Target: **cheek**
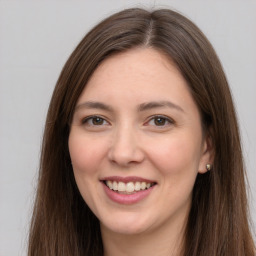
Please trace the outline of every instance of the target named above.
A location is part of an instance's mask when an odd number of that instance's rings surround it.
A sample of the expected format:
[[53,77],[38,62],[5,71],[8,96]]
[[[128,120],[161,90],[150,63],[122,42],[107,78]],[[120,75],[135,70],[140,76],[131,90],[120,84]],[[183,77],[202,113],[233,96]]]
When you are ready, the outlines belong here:
[[76,136],[71,133],[69,139],[69,150],[72,163],[75,172],[86,175],[91,175],[95,174],[95,170],[96,170],[98,165],[104,154],[104,146],[102,141],[89,139],[83,136]]
[[78,133],[72,133],[71,131],[69,138],[69,150],[73,168],[75,179],[79,190],[84,200],[91,209],[95,209],[95,196],[97,196],[97,193],[91,193],[91,191],[98,191],[97,186],[99,186],[98,178],[101,160],[104,154],[104,147],[102,141],[90,139],[82,134]]
[[177,135],[171,136],[169,138],[165,138],[165,140],[159,141],[160,143],[153,147],[151,147],[150,153],[150,157],[157,167],[163,174],[168,175],[176,175],[174,174],[180,175],[183,173],[197,173],[198,169],[198,165],[200,157],[200,145],[201,141],[193,136],[189,136],[185,134],[181,134],[181,136]]

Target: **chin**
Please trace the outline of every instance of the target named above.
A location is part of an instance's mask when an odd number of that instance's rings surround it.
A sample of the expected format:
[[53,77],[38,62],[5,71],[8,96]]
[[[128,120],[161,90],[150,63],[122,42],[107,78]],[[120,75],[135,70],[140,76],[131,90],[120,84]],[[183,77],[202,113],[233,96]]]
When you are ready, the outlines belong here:
[[102,222],[100,220],[101,226],[101,228],[106,229],[114,233],[122,234],[125,235],[135,235],[143,233],[150,229],[150,225],[151,226],[143,217],[143,221],[139,221],[139,219],[134,217],[123,216],[122,218],[112,217],[114,218],[110,221],[106,221]]
[[147,230],[145,227],[140,227],[132,225],[120,225],[118,226],[113,226],[109,227],[105,226],[105,229],[109,229],[112,232],[117,234],[128,235],[137,235],[143,233]]

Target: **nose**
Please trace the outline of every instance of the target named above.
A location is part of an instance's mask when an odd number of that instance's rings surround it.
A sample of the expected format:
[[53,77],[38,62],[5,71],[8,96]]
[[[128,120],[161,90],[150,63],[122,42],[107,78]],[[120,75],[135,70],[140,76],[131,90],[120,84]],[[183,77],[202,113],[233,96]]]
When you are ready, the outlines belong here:
[[142,145],[140,145],[139,140],[140,142],[139,137],[137,133],[130,127],[119,128],[113,136],[111,146],[108,153],[108,157],[111,162],[116,164],[120,166],[127,167],[131,165],[132,164],[136,164],[141,163],[144,159],[144,153],[142,149]]

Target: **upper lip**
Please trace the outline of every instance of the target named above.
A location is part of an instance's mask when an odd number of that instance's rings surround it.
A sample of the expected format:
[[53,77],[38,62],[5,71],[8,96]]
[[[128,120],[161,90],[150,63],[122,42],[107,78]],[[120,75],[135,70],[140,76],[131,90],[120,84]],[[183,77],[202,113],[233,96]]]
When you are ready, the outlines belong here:
[[156,181],[136,176],[128,176],[124,177],[120,176],[107,176],[109,177],[105,177],[99,180],[104,181],[115,181],[127,183],[128,182],[143,182],[152,183],[156,183]]

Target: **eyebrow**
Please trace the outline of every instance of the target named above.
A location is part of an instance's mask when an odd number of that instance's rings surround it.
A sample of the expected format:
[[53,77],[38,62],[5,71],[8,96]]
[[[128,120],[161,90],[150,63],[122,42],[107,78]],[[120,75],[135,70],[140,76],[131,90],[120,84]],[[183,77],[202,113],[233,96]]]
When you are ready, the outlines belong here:
[[[181,107],[169,101],[153,101],[151,102],[147,102],[143,103],[138,106],[138,111],[140,112],[157,108],[167,107],[175,109],[182,112],[185,112]],[[114,112],[113,108],[110,106],[106,104],[99,102],[89,101],[80,104],[76,106],[75,111],[76,111],[81,108],[94,109],[99,109],[104,110],[110,112]]]
[[80,104],[76,106],[75,111],[76,111],[81,108],[94,109],[99,109],[111,112],[113,112],[113,108],[110,106],[100,102],[88,101],[89,102],[85,102]]
[[154,101],[152,102],[148,102],[140,104],[138,108],[139,111],[144,111],[152,109],[157,108],[167,107],[175,109],[182,112],[185,112],[181,107],[169,101]]

